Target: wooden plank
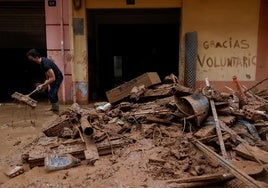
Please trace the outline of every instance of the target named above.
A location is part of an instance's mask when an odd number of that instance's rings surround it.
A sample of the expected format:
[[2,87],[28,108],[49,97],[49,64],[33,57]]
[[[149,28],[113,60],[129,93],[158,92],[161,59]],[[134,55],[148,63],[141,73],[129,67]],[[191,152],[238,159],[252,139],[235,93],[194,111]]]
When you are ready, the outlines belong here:
[[148,87],[156,84],[161,83],[161,81],[157,73],[155,72],[147,72],[121,85],[106,92],[106,95],[110,103],[114,103],[119,101],[129,96],[131,91],[133,87],[143,85],[146,87]]
[[73,142],[63,143],[62,144],[52,148],[48,148],[43,146],[34,148],[34,150],[30,151],[28,155],[28,161],[30,168],[32,168],[36,166],[44,166],[44,161],[45,155],[49,152],[60,154],[71,154],[75,157],[81,159],[85,159],[84,152],[85,148],[85,144],[81,141],[83,140],[74,140]]
[[235,176],[233,174],[229,173],[225,173],[221,174],[211,174],[198,176],[185,178],[169,180],[165,181],[168,183],[186,183],[197,182],[208,181],[215,180],[219,180],[219,182],[222,181],[234,178]]
[[145,91],[143,96],[140,97],[142,98],[161,98],[171,96],[175,93],[174,92],[175,88],[174,90],[175,85],[173,84],[161,84],[161,85],[151,88],[153,89],[148,89]]
[[249,144],[245,143],[240,143],[235,149],[236,152],[241,156],[247,159],[253,160],[255,161],[256,159],[259,160],[264,163],[268,163],[268,152],[267,152],[263,150],[258,147],[254,146],[250,146]]
[[213,135],[215,132],[215,127],[212,125],[207,125],[201,128],[195,133],[193,134],[198,138],[203,138]]
[[198,141],[197,141],[193,143],[197,148],[204,152],[207,156],[215,159],[219,161],[219,162],[224,168],[228,169],[230,173],[232,173],[235,177],[239,179],[248,185],[252,186],[250,187],[255,187],[262,188],[264,184],[266,185],[264,186],[268,186],[268,185],[264,183],[263,184],[258,181],[257,181],[244,172],[243,170],[237,169],[237,167],[229,162],[219,155],[213,151],[208,147],[202,143]]
[[91,163],[93,163],[97,160],[99,159],[99,155],[97,147],[92,136],[88,136],[84,135],[85,144],[86,146],[86,150],[84,152],[86,160],[87,160]]
[[51,137],[57,136],[60,135],[64,127],[70,127],[68,128],[72,127],[72,121],[71,123],[72,118],[71,118],[67,115],[64,115],[57,117],[49,126],[43,129],[43,132],[46,136]]

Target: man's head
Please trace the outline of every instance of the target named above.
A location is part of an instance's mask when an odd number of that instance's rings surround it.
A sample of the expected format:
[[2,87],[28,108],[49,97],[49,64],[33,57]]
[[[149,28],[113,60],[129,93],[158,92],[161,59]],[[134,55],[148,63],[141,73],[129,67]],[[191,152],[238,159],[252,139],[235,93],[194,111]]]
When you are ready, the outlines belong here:
[[41,60],[41,58],[39,53],[36,49],[32,49],[28,51],[26,55],[30,61],[36,62],[36,63],[40,64]]

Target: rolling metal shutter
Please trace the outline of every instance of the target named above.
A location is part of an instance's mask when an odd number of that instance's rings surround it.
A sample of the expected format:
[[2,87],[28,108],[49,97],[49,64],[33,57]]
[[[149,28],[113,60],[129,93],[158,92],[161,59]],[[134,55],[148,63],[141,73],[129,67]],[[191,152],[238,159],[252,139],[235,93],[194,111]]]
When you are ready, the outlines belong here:
[[40,1],[41,0],[36,0],[34,1],[0,1],[0,48],[29,48],[33,47],[38,48],[45,48],[46,46],[45,18],[45,9],[44,0]]

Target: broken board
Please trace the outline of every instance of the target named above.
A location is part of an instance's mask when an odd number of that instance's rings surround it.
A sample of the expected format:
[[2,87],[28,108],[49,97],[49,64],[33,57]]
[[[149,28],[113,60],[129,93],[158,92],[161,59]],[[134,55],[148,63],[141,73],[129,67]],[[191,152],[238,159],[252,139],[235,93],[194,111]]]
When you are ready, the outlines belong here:
[[110,103],[114,103],[119,101],[129,96],[131,91],[133,87],[138,86],[144,85],[146,87],[161,83],[161,81],[158,74],[155,72],[147,72],[117,87],[106,92],[106,95]]
[[268,152],[265,151],[256,146],[250,146],[249,144],[245,143],[241,144],[239,144],[235,149],[235,150],[238,154],[239,155],[247,159],[253,160],[257,160],[256,159],[266,164],[268,164]]

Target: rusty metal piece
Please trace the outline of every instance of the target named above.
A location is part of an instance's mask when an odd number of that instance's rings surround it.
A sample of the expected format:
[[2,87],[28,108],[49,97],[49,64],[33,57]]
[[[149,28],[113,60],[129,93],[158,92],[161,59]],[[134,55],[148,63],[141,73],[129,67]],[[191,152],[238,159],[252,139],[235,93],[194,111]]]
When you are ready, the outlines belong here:
[[202,88],[202,94],[209,98],[210,99],[214,99],[216,101],[222,101],[223,99],[220,92],[217,90],[211,87],[206,87]]
[[219,121],[216,110],[215,105],[213,100],[210,100],[211,107],[215,123],[216,123],[216,130],[220,146],[222,154],[225,159],[227,159],[227,154],[224,143],[221,131],[220,124],[224,122]]
[[94,130],[90,123],[89,124],[88,117],[84,115],[84,116],[81,117],[80,122],[82,128],[83,134],[86,134],[84,135],[89,136],[93,134],[94,132]]
[[243,91],[243,90],[238,80],[237,76],[233,76],[233,81],[241,97],[241,100],[242,106],[246,104],[248,101],[248,100],[244,92]]
[[268,77],[264,79],[259,82],[248,89],[244,91],[244,93],[249,92],[247,91],[251,90],[260,84],[267,80],[268,80]]
[[86,160],[87,160],[92,164],[97,160],[99,159],[99,156],[97,148],[94,140],[92,136],[94,132],[94,130],[92,126],[91,125],[88,120],[88,116],[84,115],[83,115],[80,120],[81,125],[83,132],[83,137],[85,142],[86,148],[85,152],[84,150]]
[[20,93],[16,92],[12,94],[11,97],[16,100],[30,106],[30,107],[35,108],[37,105],[37,101],[32,99],[29,95],[24,95]]
[[[227,154],[224,143],[221,130],[220,125],[222,122],[219,121],[217,113],[215,106],[215,103],[213,99],[211,98],[210,100],[210,104],[212,112],[216,127],[216,131],[218,138],[222,154],[225,159],[227,159]],[[209,88],[210,88],[209,80],[206,77],[206,87]]]
[[195,118],[193,118],[197,126],[200,126],[203,120],[207,117],[209,109],[209,102],[207,98],[199,93],[195,93],[195,94],[188,96],[177,98],[176,99],[178,106],[179,110],[186,115],[189,116],[195,115]]

